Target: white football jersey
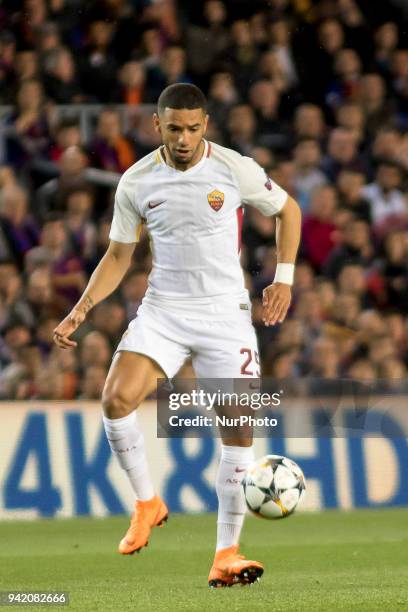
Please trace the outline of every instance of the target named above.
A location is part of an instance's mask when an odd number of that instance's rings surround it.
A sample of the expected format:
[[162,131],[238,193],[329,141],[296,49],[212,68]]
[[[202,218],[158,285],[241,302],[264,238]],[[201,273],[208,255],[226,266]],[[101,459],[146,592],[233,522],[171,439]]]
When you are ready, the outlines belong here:
[[243,206],[247,204],[255,207],[267,216],[277,214],[286,202],[287,193],[267,177],[263,169],[253,160],[225,147],[205,141],[204,155],[198,163],[185,171],[180,171],[166,164],[161,147],[155,150],[130,167],[122,176],[116,192],[113,218],[109,239],[124,243],[132,243],[137,241],[141,224],[145,223],[150,234],[153,257],[153,264],[146,296],[154,299],[201,300],[205,298],[213,300],[238,297],[246,293],[243,274],[239,259]]

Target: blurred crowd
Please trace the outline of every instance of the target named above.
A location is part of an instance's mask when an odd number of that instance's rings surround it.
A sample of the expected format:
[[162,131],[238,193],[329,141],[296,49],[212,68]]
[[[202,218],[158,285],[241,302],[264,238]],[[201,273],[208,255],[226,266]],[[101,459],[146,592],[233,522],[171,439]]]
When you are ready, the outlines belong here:
[[[122,171],[161,143],[151,126],[150,112],[134,112],[156,102],[161,89],[174,82],[193,82],[208,94],[210,117],[208,139],[254,157],[270,176],[299,201],[303,212],[303,239],[297,268],[293,304],[284,324],[267,328],[262,325],[262,289],[273,280],[276,264],[275,221],[247,207],[244,224],[242,258],[247,284],[253,299],[253,317],[259,340],[264,376],[280,377],[384,379],[391,387],[408,375],[408,62],[407,17],[403,3],[388,1],[374,4],[368,0],[209,0],[205,2],[167,0],[4,0],[0,12],[0,399],[99,399],[113,351],[129,321],[135,316],[145,291],[151,262],[148,236],[142,234],[130,270],[115,295],[95,307],[76,334],[77,350],[59,350],[52,344],[52,330],[78,300],[93,269],[107,248],[115,186]],[[85,137],[78,105],[100,105],[90,136]]]

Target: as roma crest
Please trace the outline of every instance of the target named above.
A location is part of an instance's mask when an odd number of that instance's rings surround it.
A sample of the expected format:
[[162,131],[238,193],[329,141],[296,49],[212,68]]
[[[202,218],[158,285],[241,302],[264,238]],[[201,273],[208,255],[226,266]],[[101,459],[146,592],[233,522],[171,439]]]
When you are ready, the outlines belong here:
[[219,211],[223,205],[224,201],[224,193],[221,192],[217,190],[213,190],[212,192],[207,195],[208,202],[214,211]]

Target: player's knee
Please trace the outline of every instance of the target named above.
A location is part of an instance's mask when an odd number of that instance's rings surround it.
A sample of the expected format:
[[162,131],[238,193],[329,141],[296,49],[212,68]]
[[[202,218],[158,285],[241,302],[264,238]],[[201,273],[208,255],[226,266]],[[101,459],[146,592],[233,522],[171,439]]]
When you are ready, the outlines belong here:
[[102,397],[102,404],[105,417],[112,419],[126,417],[135,407],[134,403],[131,402],[129,398],[119,391],[111,388],[105,388]]

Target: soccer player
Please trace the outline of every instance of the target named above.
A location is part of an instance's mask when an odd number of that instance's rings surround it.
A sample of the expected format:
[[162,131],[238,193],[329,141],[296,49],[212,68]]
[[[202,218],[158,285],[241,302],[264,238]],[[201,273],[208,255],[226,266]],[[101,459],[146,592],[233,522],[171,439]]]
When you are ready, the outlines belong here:
[[[242,378],[259,376],[257,342],[251,319],[251,309],[239,258],[243,205],[253,206],[265,215],[277,217],[277,269],[274,282],[263,291],[263,317],[266,326],[284,321],[290,304],[295,260],[300,238],[301,215],[297,203],[251,159],[204,139],[208,120],[205,95],[195,85],[175,84],[166,88],[159,97],[157,113],[153,118],[155,129],[160,133],[163,145],[134,164],[121,177],[116,193],[109,248],[94,271],[81,299],[54,331],[54,340],[60,348],[76,347],[70,336],[85,319],[91,308],[112,293],[122,280],[129,266],[142,223],[146,224],[152,240],[153,262],[148,289],[135,319],[131,321],[116,350],[103,392],[104,427],[111,448],[126,473],[137,500],[129,529],[119,544],[119,553],[131,554],[148,544],[151,529],[167,520],[168,510],[164,502],[154,491],[144,451],[144,441],[135,409],[155,389],[158,378],[172,378],[191,354],[197,378]],[[252,583],[264,572],[260,562],[245,559],[238,551],[239,539],[244,519],[245,505],[241,482],[247,468],[253,459],[252,440],[230,438],[222,440],[221,456],[216,482],[218,500],[217,541],[215,556],[208,580],[213,587]]]

